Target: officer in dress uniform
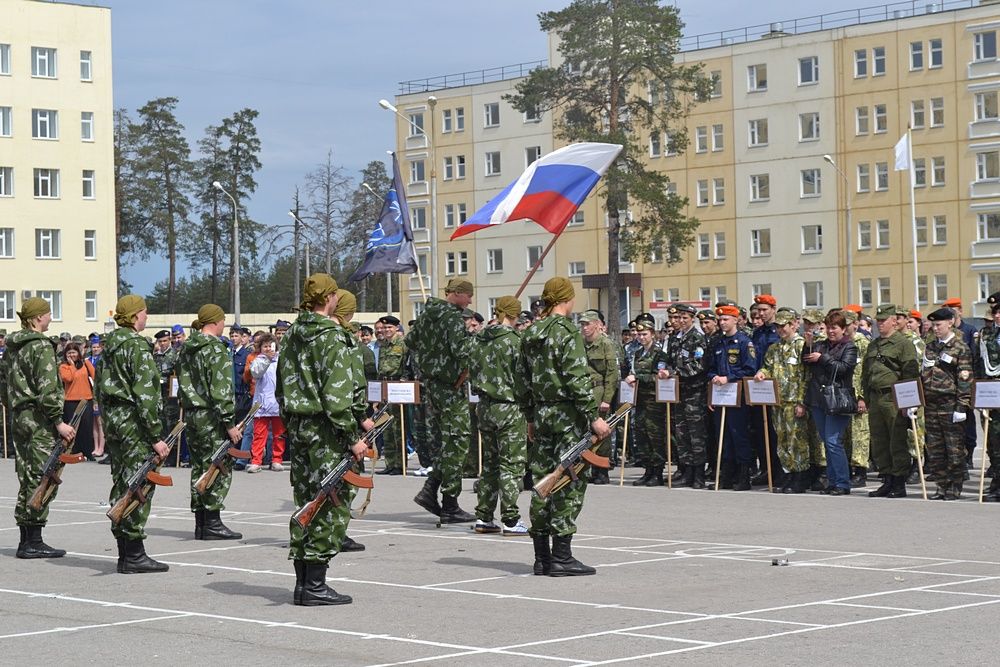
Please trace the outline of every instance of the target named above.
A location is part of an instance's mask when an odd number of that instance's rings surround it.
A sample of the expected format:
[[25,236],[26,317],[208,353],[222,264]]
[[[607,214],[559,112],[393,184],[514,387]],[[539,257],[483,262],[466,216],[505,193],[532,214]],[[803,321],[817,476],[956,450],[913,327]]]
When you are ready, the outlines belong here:
[[[710,384],[719,385],[742,381],[744,377],[752,377],[756,371],[756,352],[752,341],[748,335],[738,329],[740,310],[735,306],[723,306],[715,308],[722,336],[713,349],[707,372]],[[750,475],[754,456],[747,428],[748,420],[747,407],[726,408],[727,416],[723,436],[723,467],[720,482],[721,487],[741,491],[751,489]],[[717,408],[713,412],[721,416],[721,409]],[[717,431],[721,426],[721,417],[718,421]]]

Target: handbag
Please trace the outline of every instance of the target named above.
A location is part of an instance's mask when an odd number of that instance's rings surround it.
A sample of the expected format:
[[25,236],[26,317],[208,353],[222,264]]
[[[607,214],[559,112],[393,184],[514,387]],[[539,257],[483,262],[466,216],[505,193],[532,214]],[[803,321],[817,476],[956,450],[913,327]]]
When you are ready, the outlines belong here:
[[825,412],[829,415],[852,415],[857,413],[858,406],[853,387],[841,386],[836,383],[837,370],[835,369],[831,383],[827,385],[821,385],[820,390],[820,394]]

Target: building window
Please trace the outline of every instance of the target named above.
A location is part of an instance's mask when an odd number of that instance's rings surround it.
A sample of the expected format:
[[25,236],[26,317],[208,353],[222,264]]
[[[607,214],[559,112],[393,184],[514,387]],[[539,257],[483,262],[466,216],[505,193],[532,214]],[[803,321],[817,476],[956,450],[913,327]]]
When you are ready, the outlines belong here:
[[987,31],[974,34],[974,61],[995,60],[997,56],[997,40],[995,31]]
[[944,97],[939,97],[937,98],[931,98],[930,102],[931,114],[931,127],[939,127],[943,126],[945,121],[944,114]]
[[673,139],[669,133],[665,133],[664,138],[664,155],[668,157],[675,156],[678,154],[676,146]]
[[650,157],[659,157],[661,153],[661,135],[659,132],[655,132],[649,135],[649,149]]
[[804,198],[807,197],[818,197],[821,193],[821,171],[818,169],[807,169],[801,171],[801,183],[800,196]]
[[726,255],[726,247],[725,232],[715,232],[714,237],[714,255],[715,259],[724,259]]
[[947,245],[947,227],[946,216],[941,215],[939,216],[934,216],[933,219],[932,241],[933,245]]
[[568,272],[570,276],[581,276],[586,274],[586,265],[584,261],[575,261],[569,263],[568,268]]
[[922,187],[926,186],[926,162],[924,158],[914,158],[913,163],[913,177],[914,187]]
[[699,287],[699,300],[705,303],[709,303],[711,298],[711,288],[707,287]]
[[94,116],[93,112],[81,112],[81,140],[86,141],[94,141]]
[[1000,272],[979,273],[979,301],[986,301],[990,295],[1000,291]]
[[4,228],[0,228],[0,258],[14,258],[14,229],[10,227],[6,227]]
[[936,274],[934,277],[934,299],[935,303],[942,303],[948,299],[948,283],[946,274]]
[[925,124],[925,117],[924,100],[913,100],[911,103],[911,125],[912,129],[922,129]]
[[455,157],[455,179],[464,179],[466,175],[466,161],[464,155],[460,155]]
[[542,119],[542,113],[539,107],[535,106],[530,108],[524,112],[524,123],[539,123]]
[[417,137],[425,135],[424,124],[424,116],[422,112],[409,112],[408,117],[409,122],[408,124],[410,137]]
[[12,136],[12,108],[8,106],[0,106],[0,137],[8,137]]
[[888,190],[888,163],[881,162],[876,164],[876,182],[875,187],[876,191],[884,191]]
[[578,210],[569,221],[567,226],[582,226],[585,221],[585,216],[583,211]]
[[0,320],[5,321],[13,321],[15,312],[15,292],[12,290],[0,290]]
[[928,280],[926,275],[917,275],[917,305],[924,305],[928,303]]
[[449,108],[448,110],[442,110],[442,116],[441,133],[450,133],[452,130],[452,112]]
[[760,146],[764,146],[768,144],[768,123],[767,119],[757,119],[749,121],[749,136],[748,143],[750,147]]
[[456,224],[456,209],[454,204],[445,204],[444,209],[445,214],[444,227],[447,228],[453,228]]
[[97,258],[97,253],[96,230],[84,230],[84,258],[88,260],[93,260]]
[[92,170],[82,170],[82,195],[84,199],[95,199],[95,172]]
[[37,169],[33,169],[34,193],[35,198],[59,198],[59,170],[55,169]]
[[708,139],[707,126],[697,126],[695,133],[696,153],[702,153],[707,152],[708,148]]
[[10,44],[0,44],[0,75],[11,75],[10,54]]
[[412,184],[425,181],[425,167],[424,160],[420,159],[421,160],[413,160],[409,162],[410,170],[410,183]]
[[80,51],[80,73],[81,81],[87,82],[92,81],[92,55],[91,51]]
[[54,110],[32,109],[32,137],[36,139],[58,139],[58,112]]
[[751,230],[751,256],[755,257],[770,256],[771,252],[771,237],[769,228],[759,229]]
[[721,205],[725,203],[725,178],[715,178],[713,181],[713,205]]
[[856,136],[865,135],[869,133],[869,108],[866,106],[856,107]]
[[880,76],[885,74],[886,70],[886,54],[885,47],[874,47],[872,50],[873,76]]
[[707,178],[696,181],[696,206],[707,206],[709,202],[709,187]]
[[488,103],[484,105],[484,127],[495,127],[500,125],[500,114],[499,103],[495,102],[493,103]]
[[876,249],[884,249],[889,248],[890,243],[889,226],[889,220],[876,220]]
[[891,292],[891,282],[889,277],[879,277],[876,281],[879,303],[883,304],[892,303]]
[[503,271],[503,253],[502,249],[487,249],[487,273],[498,273]]
[[914,219],[914,224],[916,239],[916,245],[919,247],[923,247],[927,245],[928,232],[927,221],[926,217],[918,217]]
[[998,112],[998,93],[996,90],[985,92],[975,94],[975,120],[980,121],[996,121],[1000,115]]
[[868,71],[867,49],[860,49],[854,51],[854,78],[862,78],[867,77]]
[[799,79],[799,85],[809,85],[818,83],[819,77],[818,57],[815,56],[799,59],[798,73]]
[[657,81],[647,81],[647,100],[650,105],[654,106],[659,105],[660,101],[659,89],[659,85]]
[[1000,152],[996,151],[977,153],[976,158],[976,169],[977,181],[994,180],[1000,178]]
[[460,251],[456,252],[450,252],[446,253],[446,275],[464,274],[468,273],[468,260],[466,251]]
[[706,260],[710,259],[710,235],[707,233],[700,233],[698,236],[698,260]]
[[443,157],[443,180],[452,180],[454,177],[454,161],[452,157]]
[[13,171],[13,167],[0,167],[0,197],[9,197],[13,196],[14,192]]
[[822,225],[806,225],[801,228],[802,254],[810,254],[822,252]]
[[89,321],[97,321],[97,290],[87,290],[85,293],[85,319]]
[[931,157],[931,186],[941,186],[945,184],[946,177],[945,172],[945,160],[943,156]]
[[1000,213],[980,213],[977,217],[977,221],[978,241],[995,241],[1000,240]]
[[752,202],[769,201],[769,174],[750,175],[750,199]]
[[872,300],[872,282],[870,278],[864,278],[859,280],[859,304],[863,307],[869,307],[873,305]]
[[943,67],[943,45],[941,39],[931,39],[929,42],[930,61],[929,66],[930,69],[939,68]]
[[749,92],[758,92],[767,90],[767,68],[766,63],[748,66],[748,88]]
[[722,97],[722,74],[721,70],[716,70],[711,72],[712,88],[710,96],[713,98],[718,98]]
[[651,248],[648,260],[651,263],[661,263],[663,258],[661,252],[659,248]]
[[426,208],[421,206],[419,207],[412,207],[410,212],[411,224],[411,228],[415,230],[420,229],[426,229],[427,223]]
[[823,308],[823,281],[809,281],[802,283],[803,287],[803,307],[808,308]]
[[494,176],[500,174],[501,170],[500,151],[493,151],[485,153],[485,176]]
[[669,197],[673,197],[677,196],[677,182],[668,182],[665,187],[665,194]]
[[[541,246],[527,246],[527,269],[530,269],[538,263],[542,255],[543,247]],[[543,263],[539,263],[537,267],[543,268]]]
[[61,255],[60,250],[60,230],[56,229],[47,229],[39,228],[35,230],[36,250],[36,259],[59,259]]
[[870,165],[866,164],[857,164],[857,193],[870,192]]
[[464,107],[457,107],[454,111],[455,121],[454,132],[460,132],[464,131]]
[[31,47],[32,61],[32,76],[44,78],[56,78],[57,74],[57,68],[56,49],[52,48],[38,47]]
[[752,296],[755,297],[765,294],[772,294],[772,288],[770,283],[765,284],[752,284],[751,288],[752,292]]
[[820,137],[819,112],[811,112],[799,115],[799,141],[805,141],[818,140]]
[[672,288],[668,288],[667,293],[667,300],[670,302],[676,302],[680,300],[679,288],[674,287]]
[[62,321],[62,313],[61,309],[62,303],[62,295],[61,291],[43,291],[39,290],[35,294],[44,300],[49,304],[52,316],[52,320],[58,321]]
[[867,250],[871,249],[871,221],[860,221],[858,224],[858,250]]
[[713,124],[712,129],[712,151],[716,152],[724,150],[724,129],[722,124]]
[[924,60],[923,43],[919,41],[910,43],[910,69],[911,71],[924,69]]
[[[525,168],[541,157],[541,146],[533,146],[525,149]],[[464,178],[465,175],[464,170],[464,157],[462,157],[462,172],[460,178]]]
[[887,109],[885,104],[879,104],[874,106],[875,133],[883,133],[887,131]]

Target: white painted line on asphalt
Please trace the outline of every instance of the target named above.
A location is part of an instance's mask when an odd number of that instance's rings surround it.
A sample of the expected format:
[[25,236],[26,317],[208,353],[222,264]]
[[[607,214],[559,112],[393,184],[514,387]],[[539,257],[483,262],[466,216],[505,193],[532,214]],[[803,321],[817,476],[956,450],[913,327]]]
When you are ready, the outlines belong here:
[[[741,620],[772,623],[777,624],[799,626],[814,628],[821,628],[827,625],[822,624],[799,622],[777,619],[760,618],[743,615],[720,615],[720,618],[731,618],[737,620]],[[809,603],[803,606],[811,606],[817,603]],[[752,614],[757,612],[748,612]]]
[[674,642],[707,646],[711,646],[716,644],[716,642],[712,642],[664,636],[648,634],[620,631],[611,633],[611,634],[624,636],[655,639]]
[[[50,528],[84,525],[99,524],[108,524],[107,520],[102,521],[98,520],[93,521],[68,522],[64,523],[48,523],[45,527]],[[20,528],[16,525],[12,527],[0,528],[0,532],[5,531],[12,531]]]
[[949,591],[933,589],[924,589],[917,592],[928,593],[936,593],[954,595],[959,595],[981,597],[1000,599],[1000,595],[957,591]]
[[0,640],[57,633],[71,632],[137,624],[142,623],[189,617],[192,615],[184,612],[170,615],[124,621],[80,626],[66,627],[59,627],[45,630],[25,632],[5,635],[0,635]]
[[853,603],[837,602],[824,603],[833,606],[840,606],[857,608],[879,610],[910,612],[923,611],[918,609],[899,607],[875,605],[866,605]]
[[[864,566],[848,565],[825,563],[812,563],[810,562],[802,563],[793,562],[789,564],[794,567],[841,569],[880,572],[885,573],[900,572],[892,568],[883,568],[872,566]],[[901,573],[924,575],[963,578],[973,576],[968,573],[959,573],[941,572],[922,570],[905,570]],[[994,579],[999,577],[989,577]]]
[[893,568],[888,568],[888,571],[898,571],[903,572],[908,571],[912,568],[923,567],[938,567],[944,565],[948,565],[959,564],[963,562],[959,560],[943,560],[939,562],[929,563],[924,563],[906,566],[901,566]]
[[211,547],[201,549],[182,551],[158,553],[156,557],[196,554],[200,553],[221,552],[243,549],[274,546],[281,545],[287,545],[288,540],[256,544],[241,544],[229,546]]

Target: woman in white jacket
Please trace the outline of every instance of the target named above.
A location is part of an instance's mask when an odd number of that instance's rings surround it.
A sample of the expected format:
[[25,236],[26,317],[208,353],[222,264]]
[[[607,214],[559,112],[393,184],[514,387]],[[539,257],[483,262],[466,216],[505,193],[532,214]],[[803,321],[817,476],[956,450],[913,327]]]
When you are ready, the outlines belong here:
[[254,421],[253,440],[251,448],[251,462],[245,470],[249,473],[261,472],[263,457],[269,432],[273,436],[271,471],[284,471],[283,460],[286,443],[286,430],[281,418],[275,396],[277,361],[277,342],[273,334],[263,334],[260,339],[260,352],[252,361],[250,371],[255,383],[253,401],[260,404],[261,408],[257,413]]

